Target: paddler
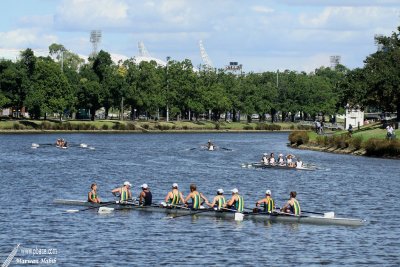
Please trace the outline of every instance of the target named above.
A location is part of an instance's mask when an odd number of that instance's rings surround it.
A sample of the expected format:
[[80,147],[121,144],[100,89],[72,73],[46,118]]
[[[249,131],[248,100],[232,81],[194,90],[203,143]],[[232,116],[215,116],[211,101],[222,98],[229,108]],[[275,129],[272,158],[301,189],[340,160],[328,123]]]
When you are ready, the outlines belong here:
[[276,162],[275,158],[274,153],[271,153],[269,159],[269,164],[273,166],[274,166]]
[[291,154],[289,154],[286,156],[287,160],[287,166],[290,167],[295,167],[295,163],[293,161],[293,157],[295,157]]
[[296,168],[303,168],[303,163],[300,158],[297,158],[296,163]]
[[[252,211],[257,212],[273,213],[275,210],[275,205],[274,201],[271,196],[271,190],[266,190],[264,198],[257,201],[256,204],[256,208]],[[259,208],[261,204],[264,204],[262,209]]]
[[140,193],[139,200],[139,205],[146,206],[151,206],[152,204],[152,194],[147,184],[144,184],[140,187],[142,188],[142,192]]
[[212,150],[214,150],[214,144],[210,141],[212,140],[208,140],[207,147],[207,149],[211,151]]
[[97,184],[95,183],[94,182],[91,186],[91,190],[88,194],[88,202],[99,203],[101,202],[100,199],[97,194]]
[[290,192],[290,198],[287,202],[281,209],[282,212],[289,213],[295,215],[301,215],[301,210],[300,205],[297,199],[296,198],[297,193],[295,191],[291,191],[293,192]]
[[[197,191],[197,188],[195,184],[191,184],[190,187],[190,192],[191,192],[185,199],[183,203],[184,203],[184,205],[191,209],[196,210],[201,208],[202,200],[203,199],[207,204],[208,202],[208,201],[204,196],[203,194]],[[191,203],[189,203],[187,202],[191,199],[192,200]]]
[[123,186],[121,187],[116,188],[112,190],[112,192],[115,196],[118,192],[120,196],[120,202],[124,202],[132,199],[132,194],[130,188],[131,188],[131,184],[127,181],[125,181]]
[[244,208],[244,202],[243,197],[239,195],[239,192],[237,188],[235,188],[231,190],[232,194],[232,196],[230,200],[226,203],[224,204],[224,208],[226,208],[234,210],[238,212],[242,212]]
[[278,164],[281,166],[285,166],[285,161],[283,157],[283,154],[279,154],[278,157]]
[[165,198],[165,203],[170,206],[175,206],[179,204],[180,203],[184,203],[184,199],[182,194],[178,189],[178,184],[173,182],[172,189],[167,195]]
[[223,208],[223,206],[226,202],[226,200],[223,194],[224,194],[224,190],[223,189],[219,189],[217,190],[217,194],[214,198],[212,203],[207,203],[207,205],[215,209],[219,210]]
[[264,153],[262,158],[261,161],[263,164],[268,165],[269,164],[268,155],[267,153]]

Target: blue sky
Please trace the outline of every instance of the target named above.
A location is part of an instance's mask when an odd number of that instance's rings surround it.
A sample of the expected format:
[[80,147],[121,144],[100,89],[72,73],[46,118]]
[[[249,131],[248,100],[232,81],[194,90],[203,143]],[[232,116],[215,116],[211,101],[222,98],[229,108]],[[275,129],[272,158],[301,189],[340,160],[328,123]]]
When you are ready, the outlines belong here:
[[52,42],[61,43],[68,49],[81,55],[88,55],[92,49],[89,40],[90,30],[101,29],[103,37],[99,47],[117,57],[132,57],[138,55],[138,42],[143,41],[151,56],[164,60],[168,56],[176,60],[190,59],[195,67],[202,63],[198,41],[202,40],[207,52],[215,67],[223,67],[231,61],[238,61],[246,72],[252,71],[256,72],[280,69],[286,69],[309,72],[321,66],[329,66],[329,55],[340,55],[342,63],[350,68],[361,67],[366,56],[376,50],[373,38],[375,34],[390,35],[400,24],[400,0],[248,0],[244,1],[224,0],[142,0],[15,0],[1,2],[0,31],[0,57],[7,57],[10,51],[17,51],[28,47],[44,52]]

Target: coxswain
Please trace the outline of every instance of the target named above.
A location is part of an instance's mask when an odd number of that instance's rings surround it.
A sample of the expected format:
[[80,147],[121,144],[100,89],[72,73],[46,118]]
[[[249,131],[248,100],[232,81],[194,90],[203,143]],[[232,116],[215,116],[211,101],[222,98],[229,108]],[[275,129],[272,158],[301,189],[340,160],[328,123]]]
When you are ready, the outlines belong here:
[[112,193],[115,195],[117,195],[118,192],[120,196],[120,202],[125,202],[132,199],[132,194],[130,189],[131,187],[131,185],[127,180],[122,187],[119,187],[112,190]]
[[139,200],[139,205],[146,206],[151,206],[152,204],[152,194],[147,184],[144,184],[140,187],[142,188],[142,192],[140,193]]
[[226,200],[223,194],[224,194],[224,190],[223,189],[219,189],[217,190],[217,194],[214,198],[212,203],[207,203],[208,206],[213,208],[217,210],[221,210],[226,202]]
[[[256,207],[253,211],[257,212],[261,212],[272,213],[275,211],[275,205],[274,201],[271,196],[271,192],[270,190],[266,190],[265,194],[267,195],[262,199],[258,200],[256,203]],[[259,208],[261,204],[264,204],[262,209]]]
[[269,164],[271,165],[275,165],[276,161],[274,155],[274,153],[271,153],[269,159]]
[[235,188],[231,190],[232,194],[232,196],[230,200],[226,203],[224,204],[224,208],[226,208],[234,210],[238,212],[242,212],[244,208],[244,202],[243,197],[239,195],[239,192],[237,188]]
[[97,184],[95,183],[94,182],[91,186],[91,190],[88,194],[88,202],[99,203],[101,202],[100,199],[97,194]]
[[282,212],[289,213],[295,215],[301,215],[301,210],[300,205],[297,199],[296,198],[297,193],[295,191],[291,191],[293,192],[290,192],[290,198],[287,202],[281,209]]
[[[207,204],[208,202],[208,201],[204,196],[203,194],[197,191],[197,188],[195,184],[191,184],[190,187],[190,194],[186,197],[184,201],[184,205],[191,209],[196,210],[201,208],[202,200],[203,199]],[[191,203],[189,203],[187,202],[191,199],[192,200]]]
[[283,155],[284,154],[279,154],[278,159],[278,164],[281,166],[285,166],[285,161]]

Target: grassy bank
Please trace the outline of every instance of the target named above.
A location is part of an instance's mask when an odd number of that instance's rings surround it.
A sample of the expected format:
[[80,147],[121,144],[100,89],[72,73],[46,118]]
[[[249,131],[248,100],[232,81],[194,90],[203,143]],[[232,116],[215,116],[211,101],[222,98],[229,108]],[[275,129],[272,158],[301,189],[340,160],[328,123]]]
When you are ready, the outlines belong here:
[[275,131],[309,130],[310,126],[305,126],[293,123],[267,123],[223,122],[200,121],[196,122],[182,121],[161,122],[153,121],[123,121],[109,120],[87,121],[75,121],[73,120],[64,122],[54,121],[30,120],[4,120],[0,122],[0,131],[5,132],[38,132],[59,131],[86,132],[84,131],[109,132],[124,131],[137,132],[158,132],[171,131],[171,132],[190,131]]
[[320,151],[348,154],[372,156],[396,158],[400,158],[400,140],[386,140],[386,130],[381,128],[381,124],[377,123],[362,127],[359,129],[355,130],[351,136],[347,131],[338,131],[331,135],[318,135],[314,132],[298,131],[294,131],[289,135],[289,139],[291,146],[303,149],[308,149]]

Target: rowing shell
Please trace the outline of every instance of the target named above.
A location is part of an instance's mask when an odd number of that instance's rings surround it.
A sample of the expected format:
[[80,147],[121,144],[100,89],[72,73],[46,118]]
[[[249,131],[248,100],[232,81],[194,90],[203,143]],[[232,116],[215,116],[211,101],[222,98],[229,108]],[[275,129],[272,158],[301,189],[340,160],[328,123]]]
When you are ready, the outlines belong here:
[[[211,210],[199,213],[199,210],[192,210],[177,208],[174,209],[157,206],[140,206],[132,203],[122,204],[116,204],[118,203],[109,204],[113,202],[94,203],[78,200],[57,199],[53,201],[55,204],[91,207],[95,208],[105,206],[119,210],[135,210],[143,212],[157,212],[171,214],[171,215],[192,214],[198,216],[203,216],[223,218],[235,220],[235,212]],[[261,213],[244,212],[244,218],[259,221],[284,222],[313,224],[322,225],[330,225],[353,226],[361,226],[365,224],[365,220],[353,218],[343,218],[335,217],[331,218],[320,216],[311,215],[309,216],[304,215],[298,216],[277,213],[272,215]]]
[[272,165],[261,163],[252,163],[246,164],[248,163],[243,163],[242,166],[244,168],[260,168],[265,169],[269,168],[276,169],[295,170],[314,171],[316,170],[316,168],[302,167],[288,167],[287,165],[283,165],[275,164],[277,165]]

